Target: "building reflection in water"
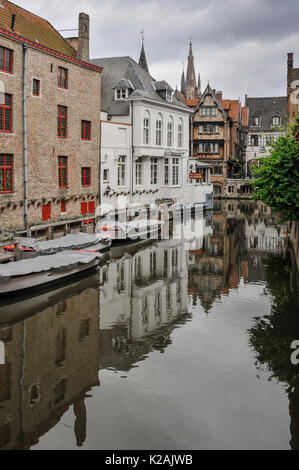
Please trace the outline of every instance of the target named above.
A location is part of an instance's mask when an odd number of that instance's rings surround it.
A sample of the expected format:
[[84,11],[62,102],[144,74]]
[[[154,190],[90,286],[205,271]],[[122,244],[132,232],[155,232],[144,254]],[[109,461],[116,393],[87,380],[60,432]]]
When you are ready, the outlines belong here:
[[[216,201],[215,211],[205,215],[195,224],[193,219],[183,221],[185,233],[194,232],[187,240],[175,239],[165,240],[134,248],[126,246],[112,251],[111,260],[100,268],[100,273],[78,282],[12,305],[0,306],[0,340],[5,343],[6,363],[0,367],[0,449],[27,449],[38,443],[39,439],[58,423],[65,412],[71,408],[74,413],[74,442],[81,448],[87,440],[87,427],[86,394],[92,387],[99,386],[98,373],[100,368],[127,372],[136,367],[154,350],[163,352],[173,342],[173,331],[191,319],[191,315],[188,311],[190,305],[200,305],[207,314],[222,295],[229,295],[230,291],[238,288],[241,282],[268,282],[267,260],[274,256],[286,261],[287,247],[285,230],[264,205],[248,202],[232,201],[228,203]],[[14,318],[13,324],[3,324],[3,318]],[[290,409],[298,409],[292,394]],[[258,346],[251,331],[251,339],[258,352]]]
[[[78,446],[83,445],[86,435],[86,418],[85,401],[86,393],[93,387],[99,385],[98,375],[99,365],[99,313],[98,276],[94,275],[79,283],[59,289],[58,302],[55,291],[49,292],[47,303],[44,295],[38,296],[32,301],[33,311],[40,305],[42,309],[37,314],[11,326],[0,326],[0,340],[5,342],[6,364],[0,366],[0,449],[27,449],[37,443],[39,439],[58,423],[64,413],[72,406],[75,416],[74,431]],[[15,305],[22,316],[22,303]]]

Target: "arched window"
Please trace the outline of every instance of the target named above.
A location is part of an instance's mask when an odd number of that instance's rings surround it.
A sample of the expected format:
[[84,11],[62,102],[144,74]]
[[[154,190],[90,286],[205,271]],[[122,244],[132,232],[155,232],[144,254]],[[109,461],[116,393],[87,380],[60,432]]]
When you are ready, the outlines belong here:
[[148,145],[150,140],[150,115],[148,111],[147,110],[143,121],[143,143],[144,145]]
[[167,130],[167,147],[172,147],[173,145],[173,120],[172,116],[170,116],[168,121]]
[[163,119],[161,114],[158,114],[158,117],[156,121],[156,145],[158,146],[162,146],[162,135],[163,123]]
[[183,146],[183,120],[180,118],[178,125],[178,148],[182,148]]

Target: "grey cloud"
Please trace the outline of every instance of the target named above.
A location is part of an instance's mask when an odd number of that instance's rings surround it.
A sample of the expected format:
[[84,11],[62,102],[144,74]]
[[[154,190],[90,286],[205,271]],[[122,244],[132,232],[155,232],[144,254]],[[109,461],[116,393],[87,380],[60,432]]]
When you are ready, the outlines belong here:
[[288,0],[284,2],[280,0],[209,0],[184,0],[126,0],[88,0],[84,2],[77,0],[51,0],[23,0],[22,6],[48,19],[58,29],[76,28],[78,12],[85,11],[91,15],[91,51],[93,57],[103,57],[129,55],[138,60],[140,49],[140,31],[144,29],[146,36],[146,50],[148,61],[155,77],[168,80],[172,86],[180,83],[181,61],[187,61],[189,36],[192,40],[197,70],[201,74],[205,85],[208,79],[215,88],[222,89],[227,97],[243,96],[246,91],[250,96],[259,95],[285,95],[286,79],[286,53],[292,51],[296,53],[299,67],[299,0]]

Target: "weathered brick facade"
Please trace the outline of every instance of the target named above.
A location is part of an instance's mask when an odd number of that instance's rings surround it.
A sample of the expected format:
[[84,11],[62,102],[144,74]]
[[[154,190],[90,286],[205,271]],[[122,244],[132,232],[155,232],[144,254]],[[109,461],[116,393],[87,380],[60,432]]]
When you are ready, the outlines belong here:
[[[81,203],[93,202],[96,207],[99,190],[100,136],[101,81],[101,68],[90,65],[47,49],[42,50],[39,44],[30,43],[27,52],[26,95],[28,173],[28,224],[42,222],[42,208],[44,204],[51,204],[51,220],[57,220],[63,217],[81,216]],[[23,100],[23,89],[24,39],[20,37],[8,37],[7,32],[0,29],[0,46],[13,50],[13,73],[0,72],[0,80],[4,93],[12,94],[13,104],[12,133],[0,133],[0,154],[13,155],[13,193],[0,193],[0,227],[10,229],[24,229],[24,155],[22,98]],[[58,156],[68,156],[68,185],[66,189],[59,189],[58,178]],[[57,122],[58,104],[67,107],[67,138],[58,138]],[[68,70],[68,87],[64,89],[58,87],[58,66]],[[81,120],[91,121],[91,141],[81,140]],[[81,187],[81,167],[91,168],[91,179],[89,187]],[[33,79],[40,79],[40,96],[32,96]],[[62,214],[62,199],[66,205],[66,212]]]

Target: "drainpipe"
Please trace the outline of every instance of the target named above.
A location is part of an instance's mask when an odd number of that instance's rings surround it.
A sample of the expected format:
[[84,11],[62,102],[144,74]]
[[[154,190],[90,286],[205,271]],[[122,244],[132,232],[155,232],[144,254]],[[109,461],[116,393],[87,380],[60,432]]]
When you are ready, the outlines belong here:
[[26,105],[26,90],[27,80],[26,76],[27,72],[27,59],[28,45],[23,43],[23,95],[22,99],[23,103],[23,155],[24,179],[24,224],[26,231],[28,228],[28,172],[27,151],[27,128]]
[[134,120],[133,102],[131,99],[131,111],[132,129],[132,141],[131,146],[132,144],[131,153],[131,195],[131,202],[133,201],[134,183]]

